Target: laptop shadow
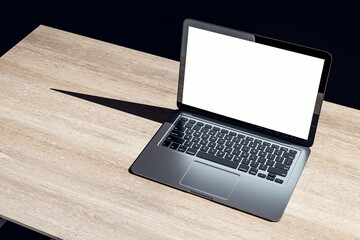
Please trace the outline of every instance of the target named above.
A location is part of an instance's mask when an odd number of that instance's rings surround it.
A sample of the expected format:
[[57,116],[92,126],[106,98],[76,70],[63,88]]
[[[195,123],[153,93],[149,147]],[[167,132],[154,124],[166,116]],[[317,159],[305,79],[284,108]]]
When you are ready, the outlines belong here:
[[50,88],[51,90],[65,94],[85,100],[105,106],[134,115],[150,120],[155,121],[159,123],[164,123],[170,116],[174,110],[166,108],[159,107],[131,102],[120,100],[96,96],[63,90],[58,89]]

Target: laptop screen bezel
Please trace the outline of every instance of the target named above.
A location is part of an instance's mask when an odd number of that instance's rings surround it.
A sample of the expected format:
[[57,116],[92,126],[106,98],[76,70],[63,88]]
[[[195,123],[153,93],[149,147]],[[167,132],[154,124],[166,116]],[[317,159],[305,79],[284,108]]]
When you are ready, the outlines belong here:
[[[185,19],[183,26],[183,30],[180,57],[180,65],[178,89],[177,101],[177,105],[179,109],[202,114],[243,127],[273,136],[298,144],[309,147],[313,144],[318,123],[321,108],[325,92],[332,59],[331,55],[327,52],[274,39],[265,37],[258,35],[219,26],[203,22],[190,19]],[[184,79],[188,33],[189,26],[218,33],[250,41],[299,53],[324,59],[324,64],[313,114],[311,125],[308,136],[308,139],[301,139],[296,137],[259,126],[258,126],[225,116],[211,112],[188,105],[182,103]]]

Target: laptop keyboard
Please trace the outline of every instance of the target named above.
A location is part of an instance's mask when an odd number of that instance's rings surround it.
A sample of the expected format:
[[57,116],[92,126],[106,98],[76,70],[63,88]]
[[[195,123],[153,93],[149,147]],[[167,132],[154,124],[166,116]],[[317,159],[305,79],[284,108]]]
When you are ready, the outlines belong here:
[[295,158],[297,151],[288,147],[281,146],[280,144],[273,143],[242,133],[234,131],[206,122],[193,119],[186,117],[181,117],[161,144],[162,146],[204,159],[262,178],[282,184]]

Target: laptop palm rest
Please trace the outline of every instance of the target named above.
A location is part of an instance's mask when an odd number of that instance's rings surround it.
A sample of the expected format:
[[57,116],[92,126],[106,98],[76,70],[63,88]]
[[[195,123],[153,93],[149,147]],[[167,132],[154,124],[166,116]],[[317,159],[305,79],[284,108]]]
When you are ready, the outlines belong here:
[[201,195],[207,196],[211,198],[214,196],[224,199],[229,199],[238,181],[240,176],[236,174],[214,167],[195,161],[184,175],[180,182],[180,184],[189,188],[191,192],[197,192]]

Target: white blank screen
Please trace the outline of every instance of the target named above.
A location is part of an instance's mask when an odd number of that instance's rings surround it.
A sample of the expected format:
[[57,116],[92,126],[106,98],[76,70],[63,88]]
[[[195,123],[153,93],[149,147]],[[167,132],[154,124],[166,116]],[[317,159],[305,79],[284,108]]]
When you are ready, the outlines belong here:
[[236,119],[270,129],[303,139],[307,139],[310,127],[323,66],[325,60],[293,52],[204,30],[189,26],[188,35],[183,92],[183,103],[195,107]]

